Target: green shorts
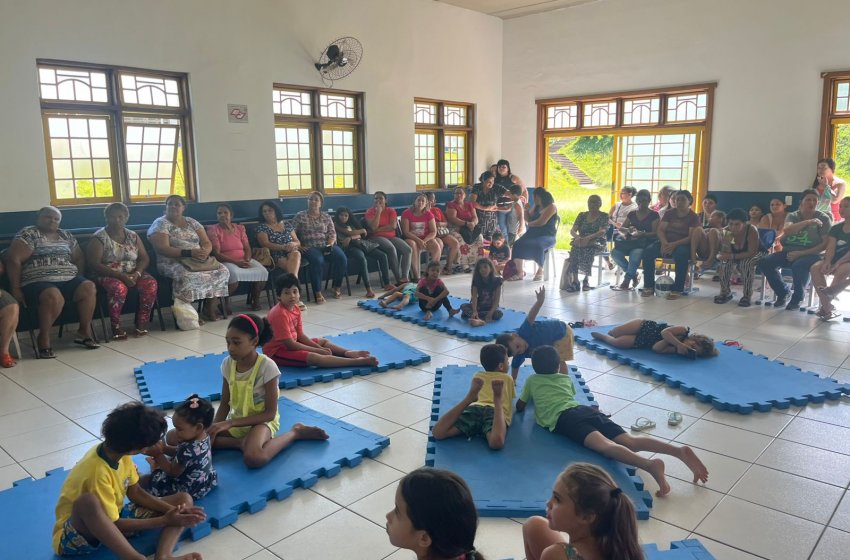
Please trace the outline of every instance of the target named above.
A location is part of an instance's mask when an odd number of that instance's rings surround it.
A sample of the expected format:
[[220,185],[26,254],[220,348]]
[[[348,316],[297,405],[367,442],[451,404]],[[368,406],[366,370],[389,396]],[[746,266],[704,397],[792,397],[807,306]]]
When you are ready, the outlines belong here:
[[454,426],[464,435],[469,438],[480,436],[486,438],[488,433],[492,431],[494,418],[494,407],[482,405],[471,405],[464,410]]

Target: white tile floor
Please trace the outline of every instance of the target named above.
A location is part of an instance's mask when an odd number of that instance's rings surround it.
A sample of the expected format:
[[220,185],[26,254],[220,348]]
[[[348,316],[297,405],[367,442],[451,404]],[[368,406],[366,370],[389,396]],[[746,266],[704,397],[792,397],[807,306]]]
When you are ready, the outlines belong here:
[[[670,540],[699,537],[718,559],[846,559],[850,543],[850,410],[847,400],[748,416],[720,412],[615,362],[580,350],[575,360],[603,408],[626,427],[639,415],[657,421],[654,436],[695,446],[712,473],[706,488],[690,485],[687,469],[673,460],[667,464],[674,493],[655,502],[649,521],[639,523],[641,540],[666,545]],[[369,560],[413,558],[409,552],[394,550],[384,533],[384,514],[391,506],[397,480],[424,462],[434,370],[451,363],[475,363],[480,346],[357,309],[354,297],[310,307],[305,315],[307,332],[316,336],[379,326],[433,356],[431,362],[413,368],[286,391],[285,395],[320,411],[392,438],[390,447],[375,459],[341,473],[253,515],[244,515],[232,526],[198,542],[183,545],[182,550],[201,551],[206,559],[296,560],[341,557]],[[57,341],[57,361],[26,359],[0,376],[0,490],[25,476],[41,477],[49,468],[70,467],[96,441],[103,416],[117,403],[138,397],[131,369],[144,361],[224,350],[225,322],[215,322],[193,332],[153,331],[148,339],[111,343],[94,352],[72,347],[68,339]],[[701,293],[672,302],[604,288],[581,294],[560,293],[553,282],[543,314],[570,320],[593,318],[603,325],[641,317],[677,322],[718,338],[738,338],[747,348],[850,383],[850,323],[823,324],[810,315],[758,307],[740,309],[733,304],[715,305],[716,284],[700,280]],[[521,519],[482,519],[477,546],[490,558],[522,558]],[[533,301],[532,282],[507,284],[504,305],[524,311]],[[448,277],[447,285],[459,295],[468,293],[469,276]],[[684,423],[672,429],[665,424],[668,410],[683,412]]]

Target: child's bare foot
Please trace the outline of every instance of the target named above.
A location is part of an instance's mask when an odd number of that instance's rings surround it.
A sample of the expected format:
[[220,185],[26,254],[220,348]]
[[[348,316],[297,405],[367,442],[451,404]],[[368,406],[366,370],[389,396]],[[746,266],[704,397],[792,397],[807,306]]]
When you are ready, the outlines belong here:
[[484,320],[480,319],[473,318],[469,320],[469,322],[470,326],[474,327],[478,327],[482,326],[486,324]]
[[397,304],[389,307],[392,309],[396,310],[400,310],[404,307],[403,306],[401,303]]
[[707,468],[690,447],[684,446],[680,450],[679,457],[693,473],[694,476],[693,483],[701,482],[706,483],[709,475]]
[[666,481],[665,472],[665,466],[663,460],[659,459],[651,459],[648,466],[645,469],[655,480],[659,486],[659,490],[655,493],[658,497],[662,497],[669,493],[671,489],[668,482]]
[[359,358],[368,357],[371,355],[369,351],[365,351],[347,350],[344,354],[345,357],[352,358]]
[[369,289],[366,292],[365,296],[368,298],[374,298],[376,294],[375,293],[373,290]]
[[448,312],[450,318],[461,312],[461,310],[459,309],[453,309],[455,308],[451,309]]
[[324,430],[316,426],[308,426],[301,423],[297,423],[292,426],[291,431],[294,432],[296,440],[326,440],[330,437]]
[[204,560],[201,554],[197,552],[193,552],[184,555],[176,556],[170,556],[172,555],[164,556],[156,556],[155,559],[158,560]]
[[429,310],[430,311],[426,311],[424,316],[423,319],[427,321],[428,320],[430,320],[433,316],[432,312]]
[[504,389],[504,380],[492,380],[491,384],[493,392],[494,403],[501,401]]
[[383,299],[379,299],[378,301],[379,305],[383,308],[387,308],[388,306],[387,302]]
[[473,377],[471,381],[470,388],[466,398],[469,400],[476,401],[480,392],[483,387],[484,383],[484,379],[479,377]]

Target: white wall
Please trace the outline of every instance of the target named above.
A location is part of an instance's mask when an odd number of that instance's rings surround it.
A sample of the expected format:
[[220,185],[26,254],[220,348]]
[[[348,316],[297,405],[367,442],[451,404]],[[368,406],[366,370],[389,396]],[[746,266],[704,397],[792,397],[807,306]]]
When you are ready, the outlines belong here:
[[513,171],[530,182],[534,181],[536,138],[536,99],[717,81],[709,173],[709,190],[796,191],[812,182],[817,156],[822,90],[821,71],[850,70],[850,42],[846,22],[850,20],[850,2],[839,0],[605,0],[573,8],[504,21],[504,33],[502,154],[511,161]]
[[[271,87],[275,83],[322,86],[313,63],[327,43],[347,34],[359,38],[364,47],[364,59],[352,75],[336,83],[338,88],[365,92],[367,190],[406,191],[414,190],[412,101],[415,96],[470,102],[477,104],[476,169],[500,156],[502,20],[428,0],[143,0],[0,0],[0,106],[5,108],[0,134],[0,211],[35,209],[49,202],[49,195],[35,66],[37,57],[189,72],[200,199],[206,201],[267,198],[276,195],[276,184]],[[248,104],[250,124],[228,124],[226,103]]]

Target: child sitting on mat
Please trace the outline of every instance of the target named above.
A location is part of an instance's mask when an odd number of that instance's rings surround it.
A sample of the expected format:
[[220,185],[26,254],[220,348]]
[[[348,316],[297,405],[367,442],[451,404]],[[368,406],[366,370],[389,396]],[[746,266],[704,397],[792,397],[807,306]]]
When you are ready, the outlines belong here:
[[210,438],[206,431],[212,424],[215,411],[210,402],[194,393],[176,408],[172,418],[173,429],[166,434],[166,439],[145,450],[152,469],[151,474],[141,477],[141,484],[155,496],[163,496],[185,491],[196,500],[201,499],[218,484],[217,474],[212,464],[211,443]]
[[660,458],[648,459],[638,455],[637,451],[646,451],[678,457],[692,471],[695,481],[707,482],[708,470],[689,447],[672,445],[660,439],[630,435],[596,408],[579,404],[575,398],[576,389],[569,375],[554,373],[559,369],[560,355],[553,346],[541,346],[533,352],[532,363],[535,373],[526,380],[516,406],[517,413],[524,411],[528,403],[535,402],[535,419],[539,425],[574,441],[607,457],[645,470],[654,478],[659,486],[658,496],[665,496],[671,489],[665,478],[665,464]]
[[[251,314],[242,314],[232,318],[225,335],[228,354],[220,366],[223,379],[220,404],[208,433],[213,440],[213,448],[241,449],[245,465],[250,468],[258,468],[266,464],[280,452],[298,439],[327,439],[328,435],[320,428],[296,423],[286,432],[276,436],[280,426],[280,420],[278,408],[280,371],[271,357],[257,353],[257,347],[272,339],[272,330],[268,321]],[[300,333],[300,311],[297,306],[297,278],[296,285],[296,295],[287,299],[288,313],[297,316]],[[270,318],[278,306],[269,311]],[[280,278],[284,279],[293,275],[287,274]]]
[[442,280],[439,278],[441,266],[439,262],[435,261],[430,261],[426,267],[425,276],[418,281],[416,292],[416,296],[420,309],[425,312],[424,318],[426,321],[431,319],[433,315],[433,311],[437,309],[441,306],[445,307],[448,312],[450,318],[461,311],[457,309],[454,309],[448,299],[449,291]]
[[[400,310],[409,304],[417,302],[417,284],[413,282],[406,282],[387,291],[378,297],[378,303],[383,308],[388,308]],[[394,305],[388,305],[395,301],[399,302]]]
[[504,345],[508,350],[508,355],[512,357],[512,369],[511,374],[516,378],[519,368],[538,346],[551,345],[559,352],[560,358],[559,372],[567,373],[566,361],[573,360],[573,333],[571,328],[563,321],[551,319],[536,320],[537,315],[545,300],[545,286],[541,286],[535,293],[536,301],[528,312],[526,319],[515,333],[507,333],[499,335],[495,342]]
[[414,551],[418,560],[448,559],[463,560],[484,560],[484,556],[475,550],[474,543],[478,521],[477,511],[469,488],[461,477],[450,471],[432,468],[419,468],[406,475],[399,483],[395,496],[395,506],[386,516],[386,531],[393,546]]
[[495,265],[489,258],[480,258],[475,265],[472,278],[470,302],[461,305],[462,318],[469,321],[470,325],[474,327],[482,326],[493,321],[497,321],[503,317],[503,313],[499,308],[503,279],[496,275]]
[[378,366],[378,360],[367,351],[351,350],[336,345],[324,338],[310,338],[304,333],[301,311],[298,305],[300,294],[300,283],[293,274],[283,274],[277,280],[275,286],[279,302],[269,311],[267,318],[271,328],[271,335],[261,343],[264,354],[273,360],[278,366],[293,367],[305,367],[309,366],[326,367],[357,366]]
[[462,435],[468,438],[483,436],[491,449],[500,449],[505,445],[506,432],[512,417],[512,402],[515,395],[515,378],[507,374],[507,351],[503,346],[496,344],[487,344],[480,350],[480,362],[485,371],[476,373],[472,378],[469,391],[463,399],[440,418],[432,429],[433,437],[438,440]]
[[[160,498],[152,496],[139,485],[139,477],[132,456],[157,443],[166,431],[167,424],[162,412],[137,402],[122,405],[110,412],[103,423],[101,432],[105,441],[92,447],[72,469],[63,484],[58,499],[52,544],[55,552],[62,557],[82,556],[94,553],[102,544],[119,558],[145,560],[145,555],[138,553],[128,541],[127,536],[146,529],[162,528],[156,554],[156,559],[170,559],[178,539],[185,527],[193,527],[206,519],[203,509],[193,505],[192,497],[183,492]],[[190,553],[176,558],[188,560],[201,560],[200,553]],[[125,497],[130,500],[130,506],[125,506]]]
[[507,243],[503,234],[497,231],[493,233],[489,250],[489,258],[493,263],[498,274],[502,274],[505,266],[511,257],[511,251],[510,247]]
[[[644,560],[646,557],[639,543],[636,514],[633,503],[606,471],[594,465],[586,463],[573,463],[558,476],[553,487],[551,497],[547,503],[547,517],[536,516],[529,518],[523,525],[523,537],[526,560],[552,559],[577,560],[615,559],[620,560]],[[564,533],[568,535],[568,543]]]
[[655,352],[665,354],[677,354],[691,358],[717,356],[719,352],[715,346],[713,339],[704,335],[690,333],[690,329],[683,326],[669,326],[665,323],[636,319],[615,327],[606,334],[599,332],[592,332],[590,336],[617,348],[627,349],[636,348],[650,348]]

